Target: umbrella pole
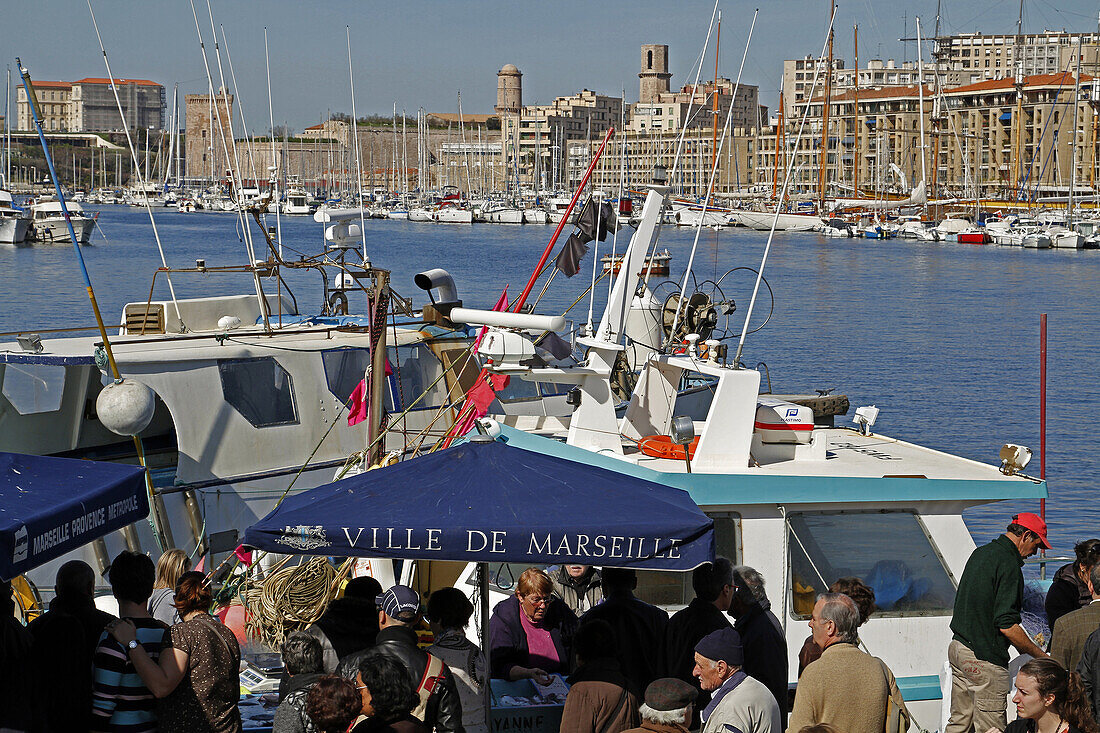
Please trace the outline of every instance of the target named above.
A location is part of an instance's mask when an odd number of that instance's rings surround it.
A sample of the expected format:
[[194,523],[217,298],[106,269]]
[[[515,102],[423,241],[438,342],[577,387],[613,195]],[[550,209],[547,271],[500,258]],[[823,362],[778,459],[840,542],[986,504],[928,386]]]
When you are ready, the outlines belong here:
[[485,719],[487,728],[492,731],[492,725],[490,720],[492,695],[491,694],[491,670],[489,652],[489,606],[488,583],[488,564],[484,562],[478,564],[481,625],[481,648],[486,660],[485,677],[483,688]]

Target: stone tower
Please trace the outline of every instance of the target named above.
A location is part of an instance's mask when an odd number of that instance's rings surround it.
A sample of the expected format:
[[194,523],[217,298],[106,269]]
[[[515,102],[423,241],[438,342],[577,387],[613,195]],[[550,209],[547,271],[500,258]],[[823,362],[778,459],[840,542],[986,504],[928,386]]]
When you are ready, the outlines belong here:
[[498,73],[497,103],[494,111],[501,115],[510,114],[519,114],[522,107],[522,87],[521,80],[522,74],[514,64],[506,64]]
[[639,96],[639,103],[653,103],[658,101],[658,94],[670,92],[670,80],[672,75],[668,71],[668,46],[661,44],[647,44],[641,46],[641,64]]
[[[232,157],[234,144],[231,126],[234,98],[230,93],[224,96],[219,92],[214,98],[217,104],[217,110],[208,94],[185,94],[185,123],[186,129],[185,156],[186,176],[191,179],[216,180],[224,178],[228,167],[225,154],[226,147]],[[217,128],[220,119],[221,131]],[[223,144],[222,135],[226,138]]]

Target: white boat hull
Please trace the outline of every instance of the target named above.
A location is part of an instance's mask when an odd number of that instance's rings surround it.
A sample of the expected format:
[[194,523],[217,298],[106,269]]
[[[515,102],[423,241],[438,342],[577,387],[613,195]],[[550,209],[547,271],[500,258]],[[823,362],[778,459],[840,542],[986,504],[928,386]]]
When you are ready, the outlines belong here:
[[25,218],[12,216],[0,217],[0,244],[19,244],[24,242],[30,224],[30,220]]
[[734,211],[730,216],[731,220],[735,220],[742,225],[757,230],[771,230],[774,221],[776,230],[783,231],[813,231],[821,229],[824,225],[824,221],[818,216],[805,214],[779,213],[777,221],[775,212]]
[[459,209],[449,207],[438,210],[435,214],[435,220],[441,223],[473,224],[473,212],[467,209]]
[[[64,218],[39,219],[34,222],[35,235],[39,241],[52,242],[70,242],[70,236]],[[72,216],[71,222],[79,244],[85,244],[89,242],[96,223],[92,218],[79,218]]]
[[433,212],[428,209],[419,208],[419,209],[410,209],[407,217],[409,221],[416,222],[429,222],[433,221]]
[[547,212],[543,209],[537,208],[529,208],[524,211],[524,222],[530,224],[544,224],[548,223],[549,219]]
[[491,210],[486,213],[486,218],[490,223],[509,224],[524,224],[524,211],[517,209],[505,208],[501,209]]

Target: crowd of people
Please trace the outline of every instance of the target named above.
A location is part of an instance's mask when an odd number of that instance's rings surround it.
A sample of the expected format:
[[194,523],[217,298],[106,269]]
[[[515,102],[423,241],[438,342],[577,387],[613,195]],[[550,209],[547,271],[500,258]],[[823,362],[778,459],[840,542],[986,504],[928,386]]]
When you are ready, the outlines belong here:
[[[635,570],[574,565],[523,571],[511,595],[493,608],[484,651],[466,635],[475,607],[459,588],[441,588],[423,601],[415,589],[399,584],[384,590],[374,578],[353,578],[314,625],[288,635],[281,649],[284,667],[273,724],[274,733],[489,732],[487,684],[489,678],[548,686],[558,674],[568,682],[560,729],[572,733],[684,733],[904,733],[912,721],[893,673],[859,638],[859,629],[876,610],[874,590],[856,577],[840,578],[816,599],[798,658],[797,693],[790,692],[785,630],[771,608],[761,573],[720,557],[691,573],[694,599],[672,616],[635,596],[638,580]],[[23,628],[12,616],[10,587],[0,589],[4,617],[0,638],[7,659],[0,666],[0,729],[31,732],[72,731],[240,733],[239,701],[240,646],[233,632],[211,615],[212,595],[207,576],[191,570],[185,553],[167,551],[155,567],[146,555],[125,551],[116,556],[106,575],[118,605],[118,619],[95,608],[93,570],[80,560],[66,563],[57,572],[54,598],[42,615]],[[1058,570],[1046,599],[1052,635],[1047,650],[1035,643],[1022,626],[1023,560],[1048,544],[1045,522],[1032,513],[1014,515],[1004,534],[973,552],[958,583],[947,655],[952,674],[948,733],[1100,733],[1096,722],[1100,696],[1100,539],[1078,543],[1075,561]],[[1032,657],[1010,678],[1009,647]],[[1017,720],[1007,723],[1007,699],[1013,686]]]

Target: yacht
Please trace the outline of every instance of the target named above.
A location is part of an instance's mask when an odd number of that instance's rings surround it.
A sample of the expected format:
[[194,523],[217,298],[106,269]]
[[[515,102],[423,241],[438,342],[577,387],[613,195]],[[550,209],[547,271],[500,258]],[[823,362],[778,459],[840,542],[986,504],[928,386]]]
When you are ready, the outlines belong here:
[[0,244],[19,244],[24,242],[30,225],[30,220],[25,214],[23,210],[15,207],[13,197],[8,190],[0,188]]
[[300,216],[310,215],[311,211],[309,196],[306,192],[298,188],[291,188],[286,192],[285,199],[282,203],[282,211],[283,215]]
[[[55,200],[50,200],[30,205],[32,231],[35,240],[46,242],[70,242],[71,238],[60,203]],[[95,217],[86,215],[80,203],[67,201],[66,206],[78,243],[85,244],[89,242],[96,223]]]

